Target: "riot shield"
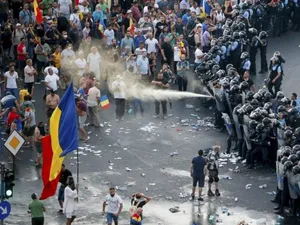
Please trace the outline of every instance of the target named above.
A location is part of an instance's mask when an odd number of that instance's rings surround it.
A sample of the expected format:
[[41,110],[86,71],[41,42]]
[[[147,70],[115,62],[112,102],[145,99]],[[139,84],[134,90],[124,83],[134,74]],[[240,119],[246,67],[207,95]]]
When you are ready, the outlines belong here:
[[228,116],[233,116],[233,115],[232,111],[233,113],[232,109],[231,104],[229,97],[229,94],[226,92],[225,91],[225,96],[228,107],[231,115]]
[[233,121],[234,123],[237,136],[238,139],[242,139],[242,133],[238,117],[236,114],[231,115],[233,116]]
[[225,122],[225,124],[227,131],[230,137],[231,136],[233,135],[233,125],[228,114],[226,113],[222,113],[222,116]]
[[246,94],[243,90],[242,95],[242,104],[244,105],[246,101],[245,98],[246,98]]
[[277,138],[278,146],[279,148],[285,145],[284,138],[284,130],[281,128],[277,128]]
[[243,131],[243,135],[244,133],[243,137],[246,144],[248,150],[251,150],[252,148],[250,136],[248,127],[249,125],[249,120],[250,122],[249,116],[245,115],[244,116]]

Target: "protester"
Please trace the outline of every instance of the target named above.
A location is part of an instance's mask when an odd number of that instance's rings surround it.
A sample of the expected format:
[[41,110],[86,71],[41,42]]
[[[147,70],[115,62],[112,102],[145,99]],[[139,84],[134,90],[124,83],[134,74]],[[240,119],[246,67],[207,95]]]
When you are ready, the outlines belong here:
[[33,193],[31,196],[32,201],[29,203],[28,208],[28,213],[32,214],[31,215],[31,224],[34,225],[44,225],[44,213],[46,210],[46,209],[43,202],[39,200],[38,199],[37,194]]
[[67,185],[64,190],[64,197],[63,208],[63,212],[66,216],[67,220],[66,225],[71,225],[75,219],[76,217],[76,202],[78,202],[78,194],[77,196],[78,188],[78,183],[76,186],[72,176],[68,176],[67,179]]
[[115,223],[113,224],[118,225],[118,218],[123,208],[123,203],[121,197],[114,192],[116,192],[114,187],[111,187],[109,190],[109,195],[107,195],[103,203],[102,215],[103,214],[104,216],[106,212],[107,225],[112,225],[113,220],[114,222]]
[[[209,176],[208,185],[208,196],[220,196],[219,188],[218,184],[219,180],[218,173],[219,175],[219,170],[218,160],[220,156],[219,155],[220,150],[220,146],[213,146],[212,148],[212,152],[207,156],[207,160],[208,178]],[[211,187],[212,183],[215,183],[215,194],[211,191]]]
[[198,201],[203,201],[202,194],[202,189],[204,188],[205,178],[205,177],[207,173],[207,163],[205,159],[203,157],[203,151],[202,149],[198,151],[198,156],[193,158],[191,167],[190,172],[190,174],[193,179],[193,185],[191,197],[193,201],[195,197],[195,192],[197,184],[198,183],[199,190],[198,191]]
[[64,164],[62,164],[60,178],[59,180],[60,186],[58,193],[58,200],[60,207],[60,211],[59,209],[58,213],[63,213],[64,202],[65,196],[65,188],[67,187],[68,183],[68,177],[72,177],[72,172],[67,169],[66,169]]
[[119,75],[117,75],[115,81],[113,81],[112,86],[112,91],[114,95],[114,98],[116,102],[116,111],[115,109],[116,116],[116,120],[117,122],[121,120],[123,120],[123,118],[125,111],[125,95],[124,91],[125,87],[125,84],[123,80],[123,77]]
[[89,120],[89,125],[92,126],[99,127],[100,125],[100,121],[99,106],[101,94],[100,95],[100,90],[96,86],[95,81],[94,81],[88,92],[88,97],[87,101]]

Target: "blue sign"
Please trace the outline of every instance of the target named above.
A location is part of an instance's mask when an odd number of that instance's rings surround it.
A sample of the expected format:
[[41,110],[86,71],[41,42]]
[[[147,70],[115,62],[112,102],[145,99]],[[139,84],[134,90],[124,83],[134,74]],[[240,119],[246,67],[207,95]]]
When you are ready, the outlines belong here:
[[11,211],[11,206],[9,202],[5,201],[4,201],[0,203],[0,220],[3,220],[8,217]]

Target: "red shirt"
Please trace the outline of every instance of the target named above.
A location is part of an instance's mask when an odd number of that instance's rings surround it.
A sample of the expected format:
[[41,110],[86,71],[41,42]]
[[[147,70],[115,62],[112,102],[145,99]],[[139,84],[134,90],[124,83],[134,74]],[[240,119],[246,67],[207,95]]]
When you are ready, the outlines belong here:
[[7,121],[7,125],[9,125],[17,119],[21,118],[20,117],[18,113],[14,112],[10,112],[8,115]]
[[18,60],[22,60],[25,61],[26,59],[26,55],[22,54],[27,51],[24,50],[26,49],[25,44],[21,43],[17,46],[17,51],[18,55],[17,58]]

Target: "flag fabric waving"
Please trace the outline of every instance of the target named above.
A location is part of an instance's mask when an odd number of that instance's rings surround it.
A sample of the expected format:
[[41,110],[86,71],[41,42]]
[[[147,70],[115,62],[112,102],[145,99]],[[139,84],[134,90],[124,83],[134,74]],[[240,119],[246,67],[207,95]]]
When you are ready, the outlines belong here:
[[104,96],[101,96],[100,100],[100,104],[102,108],[103,109],[107,109],[111,106],[110,105],[109,101],[106,95],[102,95]]
[[71,83],[61,100],[61,101],[54,111],[50,119],[50,135],[42,139],[43,157],[42,177],[44,186],[40,199],[45,199],[55,194],[60,175],[62,163],[65,155],[77,149],[78,147],[77,120],[75,102],[74,98],[73,83]]
[[36,20],[38,24],[42,23],[43,19],[40,9],[38,5],[38,4],[37,0],[34,0],[33,2],[34,12],[36,19]]
[[134,23],[132,18],[129,19],[130,23],[129,21],[130,25],[129,23],[129,28],[128,29],[129,31],[133,36],[135,29]]

